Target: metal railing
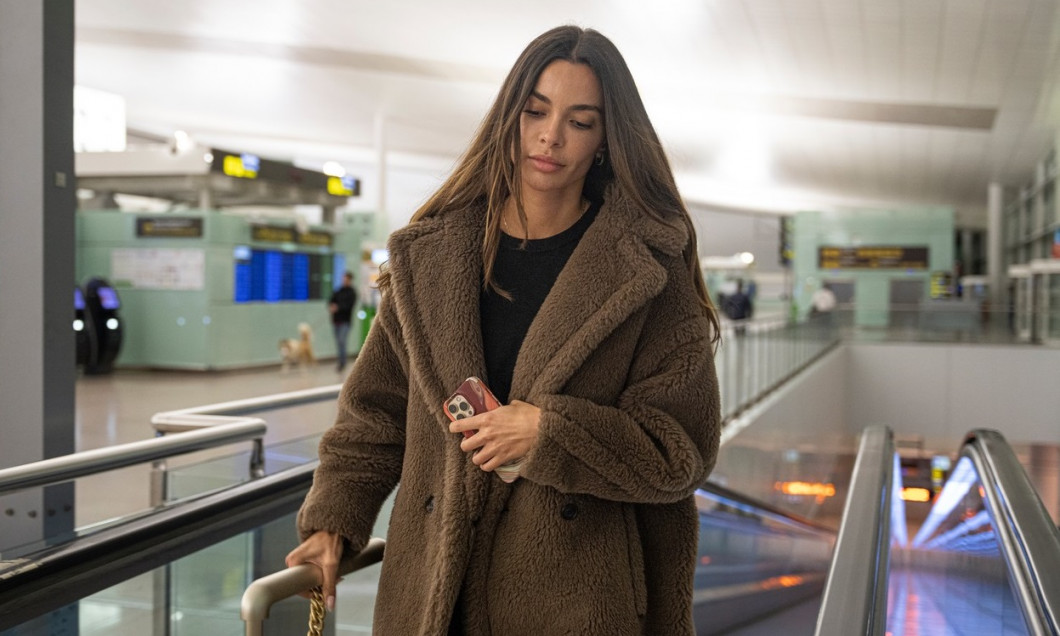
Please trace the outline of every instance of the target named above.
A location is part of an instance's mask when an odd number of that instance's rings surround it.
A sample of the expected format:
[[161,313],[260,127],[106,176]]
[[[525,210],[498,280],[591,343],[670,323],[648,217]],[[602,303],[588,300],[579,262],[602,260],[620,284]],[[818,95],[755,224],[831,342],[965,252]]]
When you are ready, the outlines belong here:
[[[89,450],[0,470],[0,494],[57,483],[154,460],[157,475],[164,471],[166,458],[236,442],[252,440],[255,446],[251,454],[250,475],[256,478],[264,474],[263,440],[267,427],[265,421],[248,414],[284,407],[335,399],[342,386],[337,384],[316,388],[158,413],[151,420],[156,432],[156,438],[96,449]],[[152,506],[165,501],[164,481],[152,476]],[[181,432],[177,436],[165,437],[170,432]]]
[[257,418],[245,418],[241,420],[203,430],[194,431],[169,438],[156,438],[97,449],[89,450],[0,470],[0,494],[38,486],[44,486],[158,459],[193,452],[231,443],[249,440],[261,440],[266,432],[266,422]]
[[1027,626],[1032,634],[1041,635],[1060,634],[1060,532],[1045,508],[1015,454],[1002,435],[994,430],[977,429],[967,434],[961,454],[971,460],[977,471],[1002,553]]
[[[323,583],[323,574],[318,566],[311,564],[304,564],[282,570],[254,581],[245,591],[241,603],[241,617],[246,627],[245,636],[262,636],[264,628],[263,624],[274,604],[287,598],[306,592]],[[380,538],[372,538],[361,552],[357,554],[345,555],[339,565],[339,577],[382,561],[386,542]]]
[[895,449],[891,430],[883,426],[872,426],[863,431],[849,489],[836,546],[816,626],[816,636],[848,635],[853,634],[882,635],[886,629],[888,578],[891,531],[892,490],[894,482]]
[[[156,438],[85,451],[7,469],[0,470],[0,494],[38,486],[44,486],[147,462],[153,462],[150,481],[150,508],[159,510],[168,500],[167,458],[242,441],[252,441],[253,447],[250,455],[249,478],[256,481],[265,476],[264,436],[267,430],[266,421],[251,414],[268,410],[336,399],[342,385],[336,384],[323,387],[157,413],[151,419]],[[167,568],[155,571],[153,578],[154,620],[156,633],[168,633],[169,615],[169,573]]]
[[812,321],[805,323],[790,323],[785,319],[777,317],[742,321],[722,321],[722,340],[715,357],[722,407],[722,420],[727,423],[764,398],[839,343],[839,329],[826,321]]
[[[242,422],[265,422],[257,418],[247,417],[253,413],[336,399],[342,385],[337,384],[316,388],[276,394],[157,413],[150,419],[157,438],[161,438],[168,433],[181,433],[181,438],[189,432],[207,429],[221,430]],[[153,507],[167,500],[168,494],[166,455],[154,460],[152,465],[150,502]],[[250,458],[249,474],[252,479],[265,475],[263,431],[261,436],[255,438]]]
[[[142,516],[126,519],[116,524],[25,555],[13,561],[0,561],[0,632],[89,596],[133,577],[151,571],[231,537],[297,511],[311,485],[315,462],[223,490],[169,504]],[[156,630],[156,634],[169,633],[168,629]]]
[[[235,425],[243,421],[262,421],[249,416],[254,413],[336,399],[342,385],[336,384],[322,387],[225,402],[157,413],[150,419],[158,439],[169,433],[179,433],[178,438],[188,435],[190,431],[218,429]],[[171,597],[169,593],[171,584],[169,567],[156,569],[153,576],[153,599],[155,634],[170,634]],[[158,507],[168,501],[170,494],[166,460],[162,458],[153,462],[150,481],[150,502],[152,507]],[[254,442],[249,461],[249,477],[253,480],[263,477],[266,473],[263,437],[257,437]]]

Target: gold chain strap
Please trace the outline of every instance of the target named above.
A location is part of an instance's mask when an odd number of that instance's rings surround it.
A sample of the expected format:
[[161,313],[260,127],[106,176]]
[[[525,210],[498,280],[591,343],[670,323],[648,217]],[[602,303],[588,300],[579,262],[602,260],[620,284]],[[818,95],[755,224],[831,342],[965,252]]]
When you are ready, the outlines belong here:
[[311,600],[307,636],[322,636],[326,612],[326,608],[321,587],[317,586],[311,590]]

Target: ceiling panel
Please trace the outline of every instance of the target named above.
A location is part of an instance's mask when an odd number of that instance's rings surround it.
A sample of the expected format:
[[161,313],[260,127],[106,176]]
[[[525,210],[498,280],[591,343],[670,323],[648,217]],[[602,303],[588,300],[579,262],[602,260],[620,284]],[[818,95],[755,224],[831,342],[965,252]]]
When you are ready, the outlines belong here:
[[[204,141],[226,140],[304,161],[374,157],[382,126],[387,151],[414,163],[417,156],[448,166],[463,150],[516,55],[533,36],[556,24],[571,22],[600,29],[623,50],[682,183],[742,183],[726,163],[734,148],[758,149],[771,179],[742,190],[773,191],[772,211],[786,211],[785,193],[811,194],[819,206],[944,204],[953,206],[964,223],[983,224],[988,181],[1018,185],[1053,143],[1060,114],[1057,73],[1058,13],[1055,0],[674,0],[649,6],[634,0],[540,1],[531,5],[470,0],[386,3],[357,0],[184,0],[78,0],[77,82],[125,96],[130,125],[153,131],[185,130]],[[694,190],[697,203],[710,204],[710,188]],[[760,197],[743,205],[764,210]]]

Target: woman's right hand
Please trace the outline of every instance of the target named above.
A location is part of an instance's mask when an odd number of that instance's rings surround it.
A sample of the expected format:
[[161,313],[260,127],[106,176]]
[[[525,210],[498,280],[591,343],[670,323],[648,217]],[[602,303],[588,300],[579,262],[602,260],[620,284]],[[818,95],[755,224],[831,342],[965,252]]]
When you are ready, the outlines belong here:
[[317,531],[287,555],[285,560],[288,567],[309,563],[316,565],[322,570],[323,576],[322,590],[326,605],[329,611],[334,611],[336,588],[338,580],[338,569],[343,550],[343,540],[340,534],[324,531]]

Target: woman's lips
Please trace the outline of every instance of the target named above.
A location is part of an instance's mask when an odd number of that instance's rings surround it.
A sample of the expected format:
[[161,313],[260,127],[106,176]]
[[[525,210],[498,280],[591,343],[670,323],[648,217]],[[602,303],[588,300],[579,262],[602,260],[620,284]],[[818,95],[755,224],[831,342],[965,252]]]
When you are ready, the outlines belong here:
[[549,157],[541,155],[534,156],[530,156],[529,160],[538,171],[549,173],[557,171],[561,169],[563,165]]

